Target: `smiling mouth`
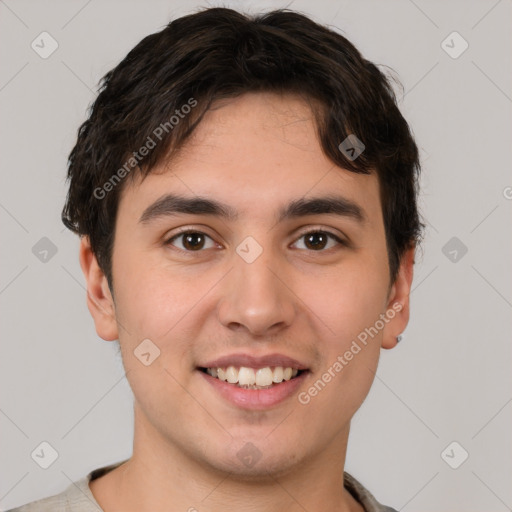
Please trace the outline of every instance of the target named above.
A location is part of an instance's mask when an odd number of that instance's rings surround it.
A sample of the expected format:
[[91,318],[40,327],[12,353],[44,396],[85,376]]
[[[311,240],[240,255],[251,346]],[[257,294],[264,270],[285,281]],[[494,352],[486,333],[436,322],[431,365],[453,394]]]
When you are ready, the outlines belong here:
[[283,382],[290,381],[308,371],[290,367],[284,367],[280,366],[259,368],[227,366],[228,367],[205,368],[201,367],[197,368],[204,373],[206,373],[212,377],[233,385],[233,386],[245,389],[268,389],[276,386]]

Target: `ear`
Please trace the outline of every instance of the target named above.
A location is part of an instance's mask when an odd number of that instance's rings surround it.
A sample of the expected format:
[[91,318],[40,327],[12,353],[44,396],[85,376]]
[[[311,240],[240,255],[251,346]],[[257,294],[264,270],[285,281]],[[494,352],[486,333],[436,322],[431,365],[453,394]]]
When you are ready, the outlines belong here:
[[386,316],[390,319],[385,325],[383,333],[382,348],[389,349],[395,347],[397,343],[397,336],[403,332],[408,324],[410,311],[409,302],[410,291],[413,277],[413,270],[415,251],[415,246],[406,251],[402,256],[398,274],[395,281],[391,287],[388,297],[388,302],[386,310]]
[[81,238],[79,254],[79,261],[87,283],[87,306],[94,320],[97,334],[103,339],[107,341],[113,341],[118,339],[118,331],[115,313],[115,304],[109,288],[107,279],[100,267],[90,245],[89,238],[85,236]]

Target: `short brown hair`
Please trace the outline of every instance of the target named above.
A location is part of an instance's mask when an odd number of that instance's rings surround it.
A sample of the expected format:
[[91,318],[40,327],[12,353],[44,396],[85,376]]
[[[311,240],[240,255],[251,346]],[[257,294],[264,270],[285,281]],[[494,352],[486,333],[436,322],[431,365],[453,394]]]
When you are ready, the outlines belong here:
[[[90,109],[88,118],[79,128],[77,141],[69,156],[68,167],[69,191],[62,215],[63,223],[74,232],[87,237],[112,290],[111,259],[118,205],[125,177],[132,167],[145,176],[159,163],[181,147],[215,100],[257,91],[296,93],[320,106],[315,112],[317,131],[323,151],[335,164],[354,172],[367,174],[375,170],[379,179],[391,281],[395,280],[403,252],[419,242],[423,225],[420,221],[417,205],[419,166],[418,150],[408,125],[399,110],[390,80],[372,63],[365,59],[345,37],[295,11],[280,9],[258,15],[245,15],[229,8],[209,8],[172,21],[161,31],[148,36],[138,43],[119,64],[102,78],[99,94]],[[363,153],[353,160],[338,148],[351,133],[365,145]],[[158,142],[145,156],[133,153],[145,145],[157,127],[162,127]],[[185,111],[184,104],[195,107],[175,123],[170,119]]]

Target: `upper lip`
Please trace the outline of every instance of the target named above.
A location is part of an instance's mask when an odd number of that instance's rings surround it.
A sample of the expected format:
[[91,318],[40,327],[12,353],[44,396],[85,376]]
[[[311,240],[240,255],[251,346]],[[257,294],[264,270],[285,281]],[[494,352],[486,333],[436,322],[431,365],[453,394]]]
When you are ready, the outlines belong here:
[[208,361],[200,365],[201,368],[224,368],[228,366],[257,368],[272,367],[289,367],[300,370],[307,370],[308,366],[295,359],[282,354],[274,353],[261,356],[255,356],[244,353],[238,353],[236,354],[231,354],[219,357],[218,359]]

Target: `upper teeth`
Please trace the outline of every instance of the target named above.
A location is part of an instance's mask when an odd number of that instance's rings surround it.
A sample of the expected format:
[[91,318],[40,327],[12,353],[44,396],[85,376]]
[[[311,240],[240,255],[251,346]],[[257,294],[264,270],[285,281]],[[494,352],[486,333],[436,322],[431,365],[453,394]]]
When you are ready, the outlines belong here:
[[272,368],[268,367],[257,369],[246,367],[239,367],[229,366],[226,368],[207,368],[207,373],[212,376],[224,381],[235,384],[246,385],[269,386],[273,383],[279,383],[284,380],[287,381],[294,377],[298,374],[298,370],[290,367],[285,368],[280,366]]

